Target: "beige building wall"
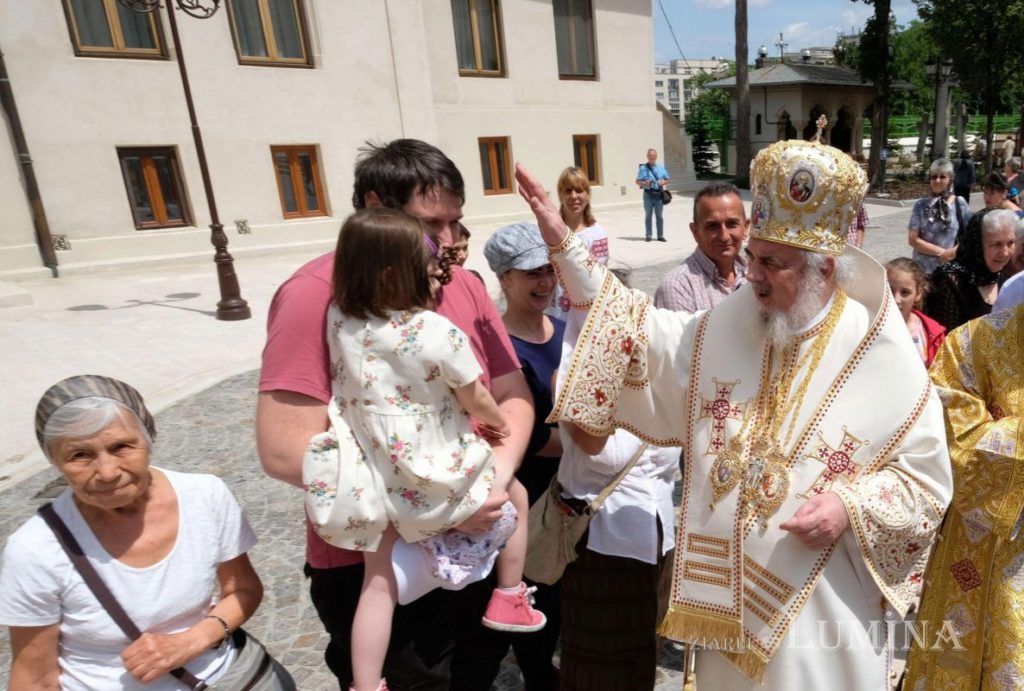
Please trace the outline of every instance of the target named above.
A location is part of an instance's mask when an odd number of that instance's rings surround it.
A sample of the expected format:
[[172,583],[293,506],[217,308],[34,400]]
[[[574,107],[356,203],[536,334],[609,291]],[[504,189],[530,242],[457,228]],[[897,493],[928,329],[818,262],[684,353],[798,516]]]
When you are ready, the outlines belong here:
[[[504,0],[500,2],[507,69],[504,78],[459,77],[450,0],[304,0],[313,69],[240,65],[232,42],[227,5],[207,21],[176,14],[218,208],[234,254],[300,243],[330,242],[351,208],[352,166],[364,140],[385,141],[406,135],[436,143],[457,163],[467,182],[467,220],[522,215],[526,209],[517,194],[484,195],[477,137],[510,136],[512,155],[554,185],[558,172],[573,161],[572,134],[599,135],[601,183],[593,192],[595,206],[637,201],[633,178],[648,146],[661,146],[661,125],[649,76],[654,54],[649,0],[594,0],[598,80],[561,80],[558,76],[551,0]],[[0,0],[0,40],[53,234],[67,236],[71,250],[57,252],[62,270],[180,256],[210,261],[209,216],[174,52],[169,60],[76,57],[61,0]],[[129,146],[170,146],[176,149],[191,211],[192,228],[136,230],[115,148]],[[9,139],[0,132],[0,277],[43,271]],[[329,217],[284,220],[270,145],[316,144]],[[238,234],[234,222],[246,220],[250,233]],[[166,42],[170,36],[165,15],[162,22]]]

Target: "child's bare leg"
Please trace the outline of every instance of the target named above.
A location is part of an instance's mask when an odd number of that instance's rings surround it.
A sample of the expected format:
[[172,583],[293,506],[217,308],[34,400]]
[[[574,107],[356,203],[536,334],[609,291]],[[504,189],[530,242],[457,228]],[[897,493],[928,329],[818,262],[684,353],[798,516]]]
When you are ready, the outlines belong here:
[[353,622],[351,637],[351,657],[354,677],[353,688],[357,691],[376,691],[381,683],[384,662],[390,639],[393,613],[397,603],[397,587],[392,564],[392,549],[398,534],[390,524],[382,536],[377,552],[364,552],[365,572],[360,598]]
[[498,586],[502,588],[517,588],[522,581],[527,545],[527,532],[528,496],[525,487],[517,480],[513,478],[507,489],[510,499],[518,513],[518,522],[514,532],[497,558],[497,565]]

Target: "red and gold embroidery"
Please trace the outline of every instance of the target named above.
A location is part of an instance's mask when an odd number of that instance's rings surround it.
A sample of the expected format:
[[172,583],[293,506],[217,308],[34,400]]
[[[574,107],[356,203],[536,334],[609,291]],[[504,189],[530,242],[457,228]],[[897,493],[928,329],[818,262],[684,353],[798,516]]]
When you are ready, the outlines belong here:
[[717,455],[725,446],[725,428],[727,419],[741,420],[749,401],[735,402],[731,400],[733,389],[740,381],[720,382],[715,378],[711,378],[715,386],[715,396],[713,400],[709,400],[701,396],[700,411],[699,419],[711,418],[711,437],[705,455]]
[[871,442],[852,436],[844,425],[842,439],[836,447],[830,446],[819,433],[819,444],[806,458],[823,463],[826,467],[808,490],[799,496],[809,497],[830,491],[834,481],[841,477],[845,477],[851,484],[865,466],[854,461],[854,457],[861,448]]

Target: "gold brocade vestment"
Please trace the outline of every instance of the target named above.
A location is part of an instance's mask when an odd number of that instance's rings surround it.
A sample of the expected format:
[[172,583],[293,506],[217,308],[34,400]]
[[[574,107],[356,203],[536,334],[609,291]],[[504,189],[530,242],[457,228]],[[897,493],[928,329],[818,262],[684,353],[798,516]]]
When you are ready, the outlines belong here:
[[[927,574],[925,591],[917,627],[924,641],[911,651],[904,686],[908,691],[935,691],[977,689],[1018,690],[1024,688],[1024,534],[1020,528],[1024,502],[1024,433],[1021,422],[1024,411],[1024,305],[969,322],[949,334],[930,371],[945,407],[946,424],[956,490]],[[948,621],[958,640],[953,642],[942,626]]]

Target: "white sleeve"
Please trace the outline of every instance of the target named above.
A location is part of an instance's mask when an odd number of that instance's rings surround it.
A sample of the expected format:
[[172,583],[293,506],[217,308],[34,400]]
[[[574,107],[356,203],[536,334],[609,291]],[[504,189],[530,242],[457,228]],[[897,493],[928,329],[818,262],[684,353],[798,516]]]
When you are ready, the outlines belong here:
[[214,517],[218,548],[217,563],[220,564],[231,560],[249,551],[257,542],[256,536],[236,499],[223,480],[210,474],[211,488],[208,499]]
[[439,367],[442,378],[449,387],[456,389],[471,383],[480,377],[483,372],[472,350],[468,336],[447,318],[432,312],[424,313],[430,344],[428,357],[436,358],[435,364]]
[[47,525],[36,515],[9,537],[0,560],[0,624],[10,626],[47,626],[60,622],[65,579],[68,571],[72,566]]

